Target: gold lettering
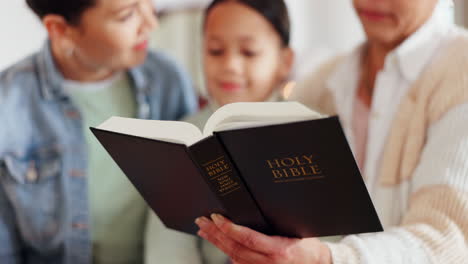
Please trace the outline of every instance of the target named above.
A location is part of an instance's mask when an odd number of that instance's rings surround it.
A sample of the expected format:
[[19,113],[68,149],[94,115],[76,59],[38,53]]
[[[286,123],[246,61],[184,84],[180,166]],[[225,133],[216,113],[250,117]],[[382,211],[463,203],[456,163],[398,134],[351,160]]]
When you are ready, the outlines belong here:
[[294,176],[301,176],[301,174],[299,170],[300,169],[295,168],[291,168],[289,169],[293,177]]
[[315,165],[311,166],[310,167],[313,173],[313,174],[317,175],[315,174],[322,174],[322,172],[316,163]]
[[297,163],[298,166],[302,165],[306,165],[306,163],[302,163],[300,157],[295,157],[295,159]]
[[272,170],[273,175],[275,179],[282,178],[283,176],[279,170]]
[[313,175],[313,174],[307,171],[306,167],[300,167],[300,168],[302,172],[303,176],[308,176]]
[[229,164],[227,164],[225,160],[221,160],[217,162],[209,165],[205,167],[206,173],[207,171],[208,176],[213,177],[211,176],[216,176],[217,174],[221,174],[229,170],[230,168]]
[[308,164],[311,164],[312,163],[312,159],[313,155],[308,156],[304,155],[303,154],[303,158],[308,161]]
[[[273,176],[276,180],[283,178],[315,176],[320,175],[323,173],[319,166],[314,158],[314,155],[305,155],[289,157],[279,158],[271,160],[267,160],[268,165],[272,172]],[[284,182],[289,180],[285,179]]]
[[[281,160],[281,164],[286,167],[290,167],[294,165],[295,163],[294,159],[290,158],[286,158]],[[289,161],[290,162],[289,164],[285,161]]]
[[275,159],[274,161],[274,165],[270,160],[267,160],[267,164],[268,163],[270,168],[273,169],[275,164],[277,168],[280,168],[281,166],[278,160],[279,159]]

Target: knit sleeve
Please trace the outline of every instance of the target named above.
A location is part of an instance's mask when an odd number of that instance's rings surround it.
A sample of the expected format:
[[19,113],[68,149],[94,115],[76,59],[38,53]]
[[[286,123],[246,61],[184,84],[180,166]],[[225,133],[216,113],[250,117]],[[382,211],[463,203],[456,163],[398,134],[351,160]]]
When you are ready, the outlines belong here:
[[337,56],[322,64],[315,72],[299,82],[294,88],[291,94],[287,100],[290,101],[297,101],[314,110],[320,113],[330,115],[335,114],[334,103],[333,98],[326,88],[326,82],[331,74],[342,61],[345,58],[341,56]]
[[459,264],[468,262],[468,103],[456,107],[449,111],[437,122],[430,126],[427,139],[418,165],[410,182],[412,189],[408,208],[402,219],[401,225],[381,233],[348,236],[339,243],[335,244],[329,243],[328,245],[332,253],[334,264],[372,263],[387,264],[403,263],[420,264],[432,263]]

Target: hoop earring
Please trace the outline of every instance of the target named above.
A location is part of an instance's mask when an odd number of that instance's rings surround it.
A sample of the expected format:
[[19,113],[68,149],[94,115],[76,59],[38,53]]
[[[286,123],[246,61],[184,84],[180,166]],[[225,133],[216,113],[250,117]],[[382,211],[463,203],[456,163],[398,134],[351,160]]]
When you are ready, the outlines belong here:
[[287,100],[293,92],[293,91],[297,84],[295,81],[290,81],[292,80],[287,79],[282,85],[280,89],[282,99],[285,100]]

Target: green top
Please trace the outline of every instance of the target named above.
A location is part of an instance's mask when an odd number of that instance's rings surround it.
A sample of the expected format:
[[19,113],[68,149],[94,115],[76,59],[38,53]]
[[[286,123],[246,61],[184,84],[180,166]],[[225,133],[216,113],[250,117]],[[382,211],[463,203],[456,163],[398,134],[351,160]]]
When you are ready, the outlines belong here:
[[89,127],[95,127],[112,116],[135,117],[137,106],[128,77],[122,73],[104,81],[89,84],[66,81],[64,87],[81,111],[83,126],[89,153],[89,190],[91,234],[93,243],[93,263],[99,264],[142,263],[143,247],[143,236],[147,211],[147,206],[137,191],[90,131]]

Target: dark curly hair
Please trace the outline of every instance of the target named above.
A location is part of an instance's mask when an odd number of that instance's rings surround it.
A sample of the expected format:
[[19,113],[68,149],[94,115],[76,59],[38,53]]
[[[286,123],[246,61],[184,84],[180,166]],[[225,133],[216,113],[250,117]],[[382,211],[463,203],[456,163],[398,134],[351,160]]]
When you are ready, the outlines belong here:
[[233,1],[238,2],[247,6],[253,9],[263,16],[274,28],[279,35],[281,39],[283,45],[289,46],[290,40],[290,20],[287,7],[283,0],[214,0],[207,8],[205,12],[205,21],[206,18],[214,7],[224,2]]

